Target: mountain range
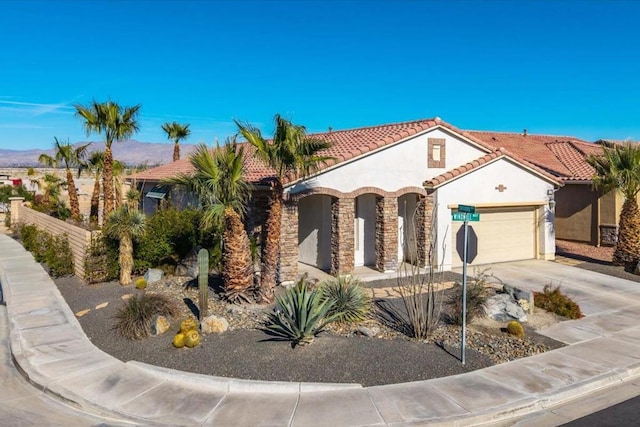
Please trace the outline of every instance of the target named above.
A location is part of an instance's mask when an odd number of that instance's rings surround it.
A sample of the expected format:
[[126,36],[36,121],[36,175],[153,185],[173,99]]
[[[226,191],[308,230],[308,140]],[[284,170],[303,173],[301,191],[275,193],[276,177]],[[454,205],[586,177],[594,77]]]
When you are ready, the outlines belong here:
[[[134,140],[128,140],[115,143],[112,146],[114,159],[122,161],[128,166],[136,166],[144,164],[151,166],[172,162],[173,156],[173,143],[164,143],[142,142]],[[0,149],[0,167],[37,167],[42,165],[38,163],[38,157],[44,153],[54,155],[54,149],[49,149],[45,150],[41,149],[16,150]],[[181,158],[184,158],[195,149],[196,145],[192,144],[184,144],[180,143],[180,150]],[[88,149],[89,152],[104,150],[104,142],[92,142]],[[72,145],[75,147],[80,145],[87,144],[87,142],[79,142]]]

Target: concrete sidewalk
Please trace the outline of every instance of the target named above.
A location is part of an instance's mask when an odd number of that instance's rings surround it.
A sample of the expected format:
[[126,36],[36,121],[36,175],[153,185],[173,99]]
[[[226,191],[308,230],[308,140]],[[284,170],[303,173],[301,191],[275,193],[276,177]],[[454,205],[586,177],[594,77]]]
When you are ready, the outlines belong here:
[[519,287],[528,284],[539,289],[550,280],[561,277],[563,289],[572,294],[588,315],[584,320],[563,322],[542,332],[572,345],[557,350],[461,375],[426,381],[364,388],[350,384],[319,384],[251,381],[189,374],[134,362],[124,363],[97,349],[88,339],[51,279],[21,246],[7,236],[0,235],[0,280],[7,306],[10,348],[17,366],[36,388],[95,414],[107,414],[114,418],[144,425],[217,425],[228,426],[279,425],[295,426],[424,425],[472,425],[494,422],[539,411],[585,394],[635,377],[640,374],[640,326],[640,287],[635,283],[548,262],[539,261],[498,265],[495,275]]

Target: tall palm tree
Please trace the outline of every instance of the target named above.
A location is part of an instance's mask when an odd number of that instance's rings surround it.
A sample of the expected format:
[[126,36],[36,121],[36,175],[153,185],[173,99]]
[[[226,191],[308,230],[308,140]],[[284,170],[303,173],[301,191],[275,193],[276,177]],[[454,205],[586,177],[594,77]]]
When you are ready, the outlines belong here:
[[588,163],[596,170],[593,179],[594,187],[606,192],[617,189],[622,193],[624,200],[619,220],[618,238],[612,261],[614,265],[627,265],[640,260],[640,212],[636,198],[640,190],[640,146],[629,143],[603,148],[603,154],[599,156],[592,155],[587,158]]
[[112,171],[113,169],[114,192],[114,205],[115,209],[119,209],[122,204],[123,196],[122,192],[123,180],[126,169],[126,166],[124,162],[118,160],[114,160]]
[[104,151],[96,151],[91,153],[84,167],[89,170],[94,179],[94,186],[91,199],[90,210],[90,215],[89,219],[91,224],[98,224],[99,205],[100,197],[100,181],[102,174],[104,163]]
[[207,228],[213,227],[223,228],[223,265],[222,272],[225,285],[226,297],[233,302],[243,300],[249,302],[254,300],[252,293],[253,287],[253,267],[249,238],[244,228],[243,219],[251,192],[251,185],[243,178],[244,148],[237,145],[235,139],[230,139],[223,148],[219,146],[212,152],[205,144],[199,144],[189,158],[195,172],[191,175],[182,174],[170,180],[169,183],[183,185],[191,189],[197,195],[204,210],[202,227]]
[[168,139],[174,141],[173,161],[176,161],[180,159],[180,151],[179,142],[185,139],[189,136],[191,132],[189,128],[190,124],[182,125],[176,122],[171,123],[167,122],[162,125],[162,130],[166,132]]
[[74,148],[69,141],[63,143],[54,136],[54,156],[44,153],[39,156],[38,161],[48,167],[55,167],[64,166],[66,173],[66,181],[68,190],[71,213],[71,217],[76,221],[80,221],[80,213],[78,197],[71,168],[77,168],[79,175],[84,166],[88,148],[91,143],[79,146]]
[[105,235],[119,240],[119,252],[120,282],[123,286],[131,283],[131,274],[133,266],[133,240],[143,234],[145,219],[144,215],[137,211],[131,211],[126,204],[119,209],[112,211],[108,217],[103,228]]
[[279,259],[280,247],[281,221],[284,203],[283,190],[283,181],[287,178],[303,178],[316,171],[319,166],[332,158],[320,153],[331,146],[330,142],[308,137],[305,126],[296,125],[277,114],[274,118],[275,130],[272,142],[264,139],[259,129],[251,125],[234,120],[239,132],[256,150],[257,157],[275,171],[272,187],[272,192],[269,213],[266,223],[265,241],[262,246],[262,259],[260,292],[261,302],[272,302],[274,298],[275,287],[277,280],[277,268]]
[[103,181],[104,201],[103,214],[104,219],[114,209],[113,178],[113,160],[112,143],[129,138],[139,130],[139,126],[137,118],[141,105],[139,104],[132,107],[122,107],[118,104],[109,100],[104,103],[99,103],[94,100],[92,103],[86,106],[80,105],[73,105],[76,109],[76,115],[84,120],[83,126],[88,136],[94,133],[103,134],[105,139],[105,153],[102,177]]

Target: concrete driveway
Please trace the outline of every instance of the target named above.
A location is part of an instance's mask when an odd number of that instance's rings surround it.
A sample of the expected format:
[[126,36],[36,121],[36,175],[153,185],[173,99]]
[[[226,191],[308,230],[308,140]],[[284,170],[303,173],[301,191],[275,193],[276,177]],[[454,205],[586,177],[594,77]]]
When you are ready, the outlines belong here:
[[[547,283],[554,287],[560,285],[562,292],[571,297],[580,307],[585,317],[578,321],[566,321],[538,331],[543,334],[562,342],[573,344],[608,335],[611,331],[618,331],[637,326],[640,321],[640,314],[637,309],[640,304],[640,284],[635,282],[581,269],[550,261],[532,260],[492,264],[480,268],[489,268],[488,272],[505,283],[528,291],[541,291]],[[468,273],[473,274],[473,268],[468,268]],[[461,273],[461,268],[453,271]]]

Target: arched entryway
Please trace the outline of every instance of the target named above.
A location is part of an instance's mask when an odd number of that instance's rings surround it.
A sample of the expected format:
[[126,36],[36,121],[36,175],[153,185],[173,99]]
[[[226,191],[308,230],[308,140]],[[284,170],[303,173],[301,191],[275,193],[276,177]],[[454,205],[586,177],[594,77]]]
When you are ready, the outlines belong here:
[[354,230],[354,266],[374,266],[376,263],[376,242],[375,238],[376,228],[376,194],[364,194],[357,197],[355,201]]
[[410,193],[398,197],[398,262],[415,262],[417,259],[417,231],[416,227],[418,202],[419,195],[415,193]]
[[331,269],[331,204],[332,200],[331,196],[325,195],[311,195],[298,200],[298,261],[327,271]]

